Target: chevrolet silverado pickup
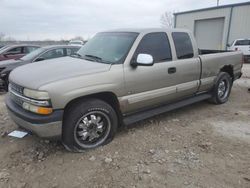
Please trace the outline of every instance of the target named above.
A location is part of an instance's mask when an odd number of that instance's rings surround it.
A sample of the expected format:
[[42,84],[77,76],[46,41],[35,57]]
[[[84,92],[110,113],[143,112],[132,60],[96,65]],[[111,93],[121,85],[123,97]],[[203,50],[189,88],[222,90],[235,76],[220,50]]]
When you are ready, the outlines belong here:
[[118,126],[125,125],[203,100],[208,100],[216,104],[227,103],[234,80],[240,78],[243,60],[243,54],[238,51],[233,52],[210,50],[199,50],[193,36],[189,31],[181,29],[129,29],[127,30],[117,30],[98,33],[79,50],[75,56],[58,58],[19,67],[11,72],[9,79],[9,92],[6,97],[6,105],[10,116],[17,125],[41,137],[50,138],[59,138],[67,149],[71,151],[82,151],[100,146],[109,142],[114,138]]

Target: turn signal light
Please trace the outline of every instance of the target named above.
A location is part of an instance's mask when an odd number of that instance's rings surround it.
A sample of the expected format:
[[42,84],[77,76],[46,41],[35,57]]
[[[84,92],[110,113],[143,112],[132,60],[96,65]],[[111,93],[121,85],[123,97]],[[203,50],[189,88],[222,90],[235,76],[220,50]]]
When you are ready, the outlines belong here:
[[39,114],[46,115],[51,114],[53,110],[52,109],[52,108],[38,107],[37,112]]

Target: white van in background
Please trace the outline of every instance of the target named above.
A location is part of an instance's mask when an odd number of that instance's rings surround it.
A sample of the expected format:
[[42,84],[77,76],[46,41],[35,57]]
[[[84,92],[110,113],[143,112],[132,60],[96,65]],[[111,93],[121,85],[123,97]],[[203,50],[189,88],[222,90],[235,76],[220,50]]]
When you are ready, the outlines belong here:
[[228,50],[238,51],[242,51],[244,56],[245,62],[250,62],[250,39],[237,39],[230,45],[232,46],[228,45]]

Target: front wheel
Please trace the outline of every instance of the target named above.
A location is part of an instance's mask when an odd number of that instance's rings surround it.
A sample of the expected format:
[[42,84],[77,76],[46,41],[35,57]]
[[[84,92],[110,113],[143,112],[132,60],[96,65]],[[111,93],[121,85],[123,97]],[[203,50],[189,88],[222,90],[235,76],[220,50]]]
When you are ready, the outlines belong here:
[[9,78],[9,74],[5,74],[7,75],[1,79],[4,81],[4,85],[3,89],[7,92],[8,92]]
[[218,77],[212,92],[212,97],[210,101],[214,103],[215,104],[222,104],[228,101],[228,97],[229,98],[232,86],[232,79],[229,74],[225,72],[220,72],[222,73],[219,73]]
[[63,123],[63,129],[62,140],[64,145],[68,150],[80,152],[89,149],[95,148],[102,145],[106,144],[113,139],[117,129],[118,122],[116,113],[112,107],[104,101],[97,99],[90,99],[82,101],[80,104],[75,104],[71,106],[67,110],[65,115],[65,119]]

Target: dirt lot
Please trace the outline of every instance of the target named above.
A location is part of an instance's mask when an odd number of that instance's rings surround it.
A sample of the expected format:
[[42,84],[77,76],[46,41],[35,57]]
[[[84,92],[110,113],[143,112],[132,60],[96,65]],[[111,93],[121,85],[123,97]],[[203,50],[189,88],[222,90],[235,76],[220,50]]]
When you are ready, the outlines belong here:
[[203,102],[149,119],[120,130],[113,142],[103,147],[84,153],[70,153],[65,150],[60,143],[50,142],[46,140],[42,140],[34,136],[28,136],[22,139],[11,138],[5,135],[16,128],[7,115],[4,103],[4,93],[0,97],[0,187],[36,188],[41,187],[119,187],[200,187],[226,188],[233,187],[250,187],[250,95],[247,91],[247,87],[250,87],[250,80],[246,74],[250,75],[250,66],[244,66],[244,77],[235,83],[228,103],[221,105],[214,105]]

